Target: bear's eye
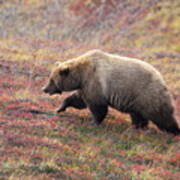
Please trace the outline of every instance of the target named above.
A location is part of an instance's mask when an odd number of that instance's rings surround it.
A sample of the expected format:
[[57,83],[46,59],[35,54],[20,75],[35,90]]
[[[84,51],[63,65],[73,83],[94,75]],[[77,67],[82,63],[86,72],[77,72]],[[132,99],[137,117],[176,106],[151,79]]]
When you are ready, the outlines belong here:
[[59,74],[62,76],[67,76],[68,75],[70,71],[69,68],[64,68],[66,69],[60,70]]

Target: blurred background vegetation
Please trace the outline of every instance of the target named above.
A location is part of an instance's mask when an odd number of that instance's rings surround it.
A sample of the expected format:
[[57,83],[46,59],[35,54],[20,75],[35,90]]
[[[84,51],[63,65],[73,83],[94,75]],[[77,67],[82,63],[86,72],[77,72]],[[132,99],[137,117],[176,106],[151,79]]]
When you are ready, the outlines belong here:
[[148,131],[138,131],[131,127],[129,116],[111,109],[107,118],[101,126],[97,127],[90,124],[92,120],[87,110],[78,111],[72,108],[61,114],[52,113],[68,94],[50,97],[40,91],[47,80],[51,68],[57,60],[66,60],[79,55],[91,49],[97,48],[124,56],[139,58],[154,65],[162,74],[175,98],[177,116],[180,120],[180,0],[174,0],[0,0],[0,180],[57,180],[61,179],[104,180],[179,180],[180,174],[180,138],[158,131],[151,123]]
[[10,59],[20,59],[24,60],[32,58],[33,60],[32,52],[36,51],[36,57],[42,60],[46,60],[52,63],[58,59],[62,60],[76,56],[90,49],[98,48],[110,52],[128,56],[140,58],[154,64],[166,77],[167,82],[175,92],[179,91],[178,87],[180,83],[178,76],[180,73],[179,67],[180,51],[180,1],[176,0],[87,0],[35,0],[0,0],[0,56],[5,56]]

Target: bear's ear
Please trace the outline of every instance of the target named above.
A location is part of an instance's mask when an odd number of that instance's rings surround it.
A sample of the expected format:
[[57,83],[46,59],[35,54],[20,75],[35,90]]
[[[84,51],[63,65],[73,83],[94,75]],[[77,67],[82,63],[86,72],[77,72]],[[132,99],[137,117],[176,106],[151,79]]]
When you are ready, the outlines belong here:
[[69,68],[65,68],[65,69],[60,70],[59,74],[62,76],[67,76],[69,74],[70,70]]

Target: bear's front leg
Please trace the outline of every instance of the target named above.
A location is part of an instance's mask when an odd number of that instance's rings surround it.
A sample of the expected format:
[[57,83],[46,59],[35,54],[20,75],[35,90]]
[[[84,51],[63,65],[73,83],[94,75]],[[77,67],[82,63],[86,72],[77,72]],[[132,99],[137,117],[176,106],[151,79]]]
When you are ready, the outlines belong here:
[[106,115],[108,110],[108,106],[106,105],[89,105],[89,108],[95,120],[95,123],[98,125],[102,124],[101,123],[104,119]]
[[135,127],[135,128],[139,129],[143,129],[147,128],[148,124],[148,120],[144,118],[143,117],[141,114],[137,113],[131,113],[130,116],[131,114],[132,123]]
[[56,111],[57,113],[60,112],[64,111],[67,109],[65,108],[72,107],[79,109],[83,109],[87,107],[84,101],[78,92],[73,93],[71,96],[70,96],[65,99],[61,105]]

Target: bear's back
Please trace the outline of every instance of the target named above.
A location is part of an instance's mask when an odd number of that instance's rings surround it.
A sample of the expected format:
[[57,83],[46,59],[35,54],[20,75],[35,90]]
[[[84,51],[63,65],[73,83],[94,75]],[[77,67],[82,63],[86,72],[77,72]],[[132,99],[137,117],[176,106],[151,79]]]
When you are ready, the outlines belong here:
[[118,83],[126,83],[126,82],[132,85],[136,84],[149,83],[150,81],[165,85],[165,83],[160,73],[151,65],[150,64],[138,59],[121,56],[108,53],[104,52],[100,50],[93,50],[85,54],[91,62],[96,68],[96,72],[98,73],[100,79],[102,79],[107,82],[108,81],[116,81],[117,84],[119,80],[120,82]]

